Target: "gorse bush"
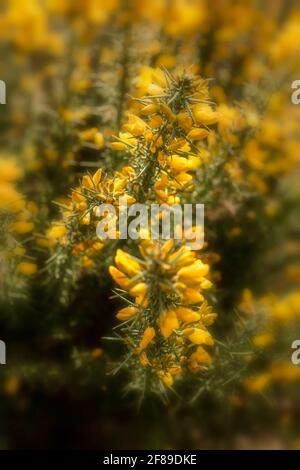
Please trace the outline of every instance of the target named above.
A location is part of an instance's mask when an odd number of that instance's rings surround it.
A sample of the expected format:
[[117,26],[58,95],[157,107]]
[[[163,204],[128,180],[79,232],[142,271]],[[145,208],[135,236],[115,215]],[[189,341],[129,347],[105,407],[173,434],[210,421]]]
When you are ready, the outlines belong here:
[[[0,77],[7,85],[6,105],[1,105],[0,196],[0,271],[1,339],[7,343],[7,363],[1,370],[1,392],[4,405],[33,414],[35,397],[42,396],[47,404],[54,393],[64,392],[68,407],[74,397],[89,397],[95,412],[88,423],[104,420],[117,430],[119,416],[139,404],[169,411],[169,421],[163,422],[164,436],[154,424],[139,445],[154,445],[149,435],[153,429],[161,446],[206,446],[211,447],[238,446],[240,434],[251,435],[254,423],[261,433],[273,433],[280,446],[297,447],[297,389],[300,371],[291,361],[292,343],[297,337],[300,321],[299,279],[300,275],[299,214],[299,107],[291,102],[292,82],[299,77],[299,42],[300,12],[296,2],[215,1],[197,0],[109,1],[3,0],[0,9],[0,50],[5,60],[0,67]],[[160,230],[168,217],[167,208],[175,209],[187,205],[204,204],[204,227],[194,216],[188,230],[183,231],[174,214],[169,218],[173,226],[169,239],[153,235],[153,224]],[[136,238],[122,232],[121,221],[126,211],[128,224],[133,222],[137,205],[143,205],[150,219],[150,224],[135,222]],[[192,429],[175,436],[184,409]],[[1,438],[6,446],[13,446],[19,437],[13,434]],[[101,431],[104,443],[114,441]],[[226,426],[229,414],[232,425],[228,433]],[[204,438],[198,437],[199,420]],[[101,400],[108,413],[99,408]]]

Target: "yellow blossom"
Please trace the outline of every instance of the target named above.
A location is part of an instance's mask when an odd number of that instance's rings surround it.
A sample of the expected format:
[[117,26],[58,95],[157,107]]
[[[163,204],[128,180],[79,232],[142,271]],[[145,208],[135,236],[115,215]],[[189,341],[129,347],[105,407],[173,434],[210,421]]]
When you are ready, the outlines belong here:
[[16,221],[11,224],[11,230],[12,230],[16,233],[20,234],[24,234],[28,233],[32,231],[34,226],[32,222],[22,221]]
[[151,342],[155,336],[155,331],[153,327],[147,327],[144,332],[143,336],[140,342],[138,347],[138,351],[142,351],[142,350],[146,349]]
[[175,311],[173,310],[168,310],[168,311],[160,315],[160,330],[163,337],[168,338],[173,332],[175,330],[179,327],[179,324],[177,316]]
[[17,265],[17,270],[21,273],[27,276],[29,276],[34,275],[37,271],[37,266],[36,264],[31,262],[23,261]]
[[210,346],[214,344],[214,341],[210,333],[206,330],[198,328],[189,328],[183,331],[183,332],[189,339],[192,343],[201,345],[202,344],[210,345]]
[[138,310],[136,307],[128,306],[130,307],[126,307],[119,310],[116,316],[119,320],[124,321],[129,319],[133,317],[137,314]]
[[212,109],[209,105],[203,104],[195,104],[192,109],[193,115],[197,123],[207,125],[211,125],[216,123],[218,119],[218,113]]
[[47,232],[47,237],[51,240],[55,240],[60,239],[60,238],[65,236],[66,232],[66,227],[62,225],[53,225]]

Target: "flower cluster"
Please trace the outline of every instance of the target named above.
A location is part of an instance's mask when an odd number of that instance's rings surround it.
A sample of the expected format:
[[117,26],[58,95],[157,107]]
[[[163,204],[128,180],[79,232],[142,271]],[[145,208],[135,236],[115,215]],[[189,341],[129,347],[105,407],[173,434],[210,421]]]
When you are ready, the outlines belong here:
[[[210,132],[209,125],[216,123],[217,115],[210,103],[207,82],[190,71],[179,71],[173,75],[166,71],[148,68],[139,78],[136,96],[133,101],[122,131],[111,145],[114,150],[125,152],[128,164],[108,174],[99,168],[94,174],[88,173],[81,178],[79,186],[73,189],[69,199],[62,204],[62,219],[54,223],[47,233],[47,237],[72,253],[86,269],[94,268],[105,245],[111,253],[115,249],[108,239],[96,239],[96,227],[99,220],[98,207],[102,204],[112,205],[116,210],[108,219],[106,230],[119,218],[120,201],[129,206],[135,202],[172,204],[180,202],[180,195],[187,199],[193,187],[193,177],[191,173],[207,159],[208,152],[205,148],[205,141]],[[133,320],[122,329],[122,338],[135,359],[135,367],[148,366],[155,372],[154,376],[167,385],[172,385],[174,375],[181,375],[184,370],[196,371],[211,364],[212,358],[203,346],[212,346],[214,341],[207,328],[215,318],[202,293],[213,284],[206,278],[210,267],[201,261],[197,254],[185,245],[185,240],[152,241],[141,232],[139,240],[131,246],[130,250],[139,250],[144,260],[138,260],[128,252],[118,249],[115,259],[116,266],[110,266],[110,271],[115,281],[135,299],[133,304],[120,310],[116,317],[121,320]],[[164,217],[161,210],[157,217]]]
[[[189,172],[198,168],[203,162],[208,160],[209,154],[205,146],[205,141],[209,134],[209,126],[217,122],[217,114],[213,109],[210,103],[208,91],[208,82],[189,71],[180,71],[172,75],[168,72],[160,69],[143,68],[137,83],[137,95],[128,114],[127,119],[123,127],[124,131],[120,133],[116,142],[112,143],[113,149],[127,151],[133,166],[139,175],[146,175],[154,187],[154,197],[160,202],[170,204],[180,201],[178,195],[193,190],[193,177]],[[153,196],[153,191],[151,187],[150,196],[140,184],[144,199]]]
[[23,178],[23,172],[16,159],[9,155],[1,155],[0,160],[0,212],[1,234],[1,247],[0,251],[1,265],[1,294],[2,298],[6,298],[11,292],[11,288],[16,282],[19,286],[19,292],[24,284],[24,276],[30,276],[35,274],[37,270],[37,266],[30,254],[26,252],[25,238],[30,238],[34,225],[31,219],[37,210],[36,204],[27,201],[17,187],[18,183]]
[[[299,290],[294,290],[283,296],[277,295],[270,293],[260,298],[255,298],[250,290],[245,290],[243,294],[242,301],[240,307],[248,315],[257,315],[260,319],[260,327],[251,340],[254,347],[257,353],[252,360],[253,364],[253,371],[251,375],[245,379],[244,386],[249,393],[254,394],[262,393],[269,387],[280,383],[291,384],[295,383],[299,385],[300,377],[300,373],[298,368],[293,365],[292,361],[285,358],[281,351],[293,351],[291,348],[294,336],[294,331],[298,331],[300,316],[300,295]],[[264,360],[260,361],[261,356]]]
[[127,193],[126,187],[134,177],[135,174],[133,168],[126,166],[121,171],[117,171],[110,177],[100,169],[93,174],[87,174],[83,176],[78,187],[73,189],[69,198],[63,204],[59,204],[62,209],[62,218],[54,222],[48,230],[46,234],[50,246],[54,247],[58,244],[66,249],[71,250],[72,255],[78,258],[82,266],[87,269],[94,267],[95,261],[104,245],[105,240],[99,239],[96,233],[96,229],[99,218],[97,214],[98,207],[102,204],[108,204],[115,207],[117,214],[110,214],[110,220],[105,227],[108,232],[110,229],[110,224],[115,224],[120,202],[129,205],[135,202],[134,197]]
[[174,377],[182,375],[186,368],[196,372],[207,365],[211,364],[212,359],[204,346],[212,346],[214,341],[207,327],[213,323],[216,316],[208,306],[202,294],[204,290],[211,287],[211,283],[207,278],[209,266],[201,261],[194,252],[185,246],[176,247],[174,241],[170,240],[162,244],[152,240],[143,240],[139,247],[141,258],[136,258],[122,250],[118,250],[115,259],[116,266],[110,266],[110,273],[119,286],[134,298],[134,302],[123,308],[117,314],[117,318],[126,323],[122,330],[123,335],[131,350],[132,360],[138,359],[141,365],[152,370],[168,386],[173,384]]

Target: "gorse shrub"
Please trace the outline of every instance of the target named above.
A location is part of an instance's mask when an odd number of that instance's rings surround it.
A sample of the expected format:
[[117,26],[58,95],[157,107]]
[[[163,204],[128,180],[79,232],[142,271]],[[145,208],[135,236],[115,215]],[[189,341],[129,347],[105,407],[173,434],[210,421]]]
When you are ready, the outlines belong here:
[[[183,429],[178,439],[197,447],[199,421],[208,447],[215,438],[234,447],[237,438],[258,423],[262,432],[277,432],[285,446],[297,447],[297,389],[300,373],[291,359],[299,325],[300,248],[299,243],[299,105],[291,103],[292,83],[299,78],[299,9],[295,1],[172,0],[137,1],[3,0],[0,9],[0,53],[5,57],[0,68],[0,78],[6,85],[6,104],[0,105],[1,134],[0,139],[0,315],[1,338],[7,345],[7,357],[0,384],[4,410],[9,400],[32,416],[36,395],[51,401],[54,392],[65,394],[68,405],[74,396],[89,397],[93,411],[104,405],[110,415],[117,416],[114,431],[119,425],[119,416],[137,402],[151,404],[155,410],[157,396],[169,407],[168,424],[162,425],[166,434]],[[175,212],[190,205],[190,223],[183,227],[185,213]],[[176,413],[184,408],[189,416],[190,427]],[[204,205],[204,221],[197,217],[197,206]],[[106,419],[101,408],[92,424]],[[273,410],[264,403],[265,397],[274,405]]]

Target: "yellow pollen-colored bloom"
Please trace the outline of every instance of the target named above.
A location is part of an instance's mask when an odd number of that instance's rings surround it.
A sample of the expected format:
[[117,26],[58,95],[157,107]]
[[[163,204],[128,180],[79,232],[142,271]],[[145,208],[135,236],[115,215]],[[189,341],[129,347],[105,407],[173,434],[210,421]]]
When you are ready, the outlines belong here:
[[155,336],[155,331],[153,327],[147,327],[144,332],[143,336],[140,342],[138,347],[138,351],[142,351],[142,350],[146,349],[151,342]]

